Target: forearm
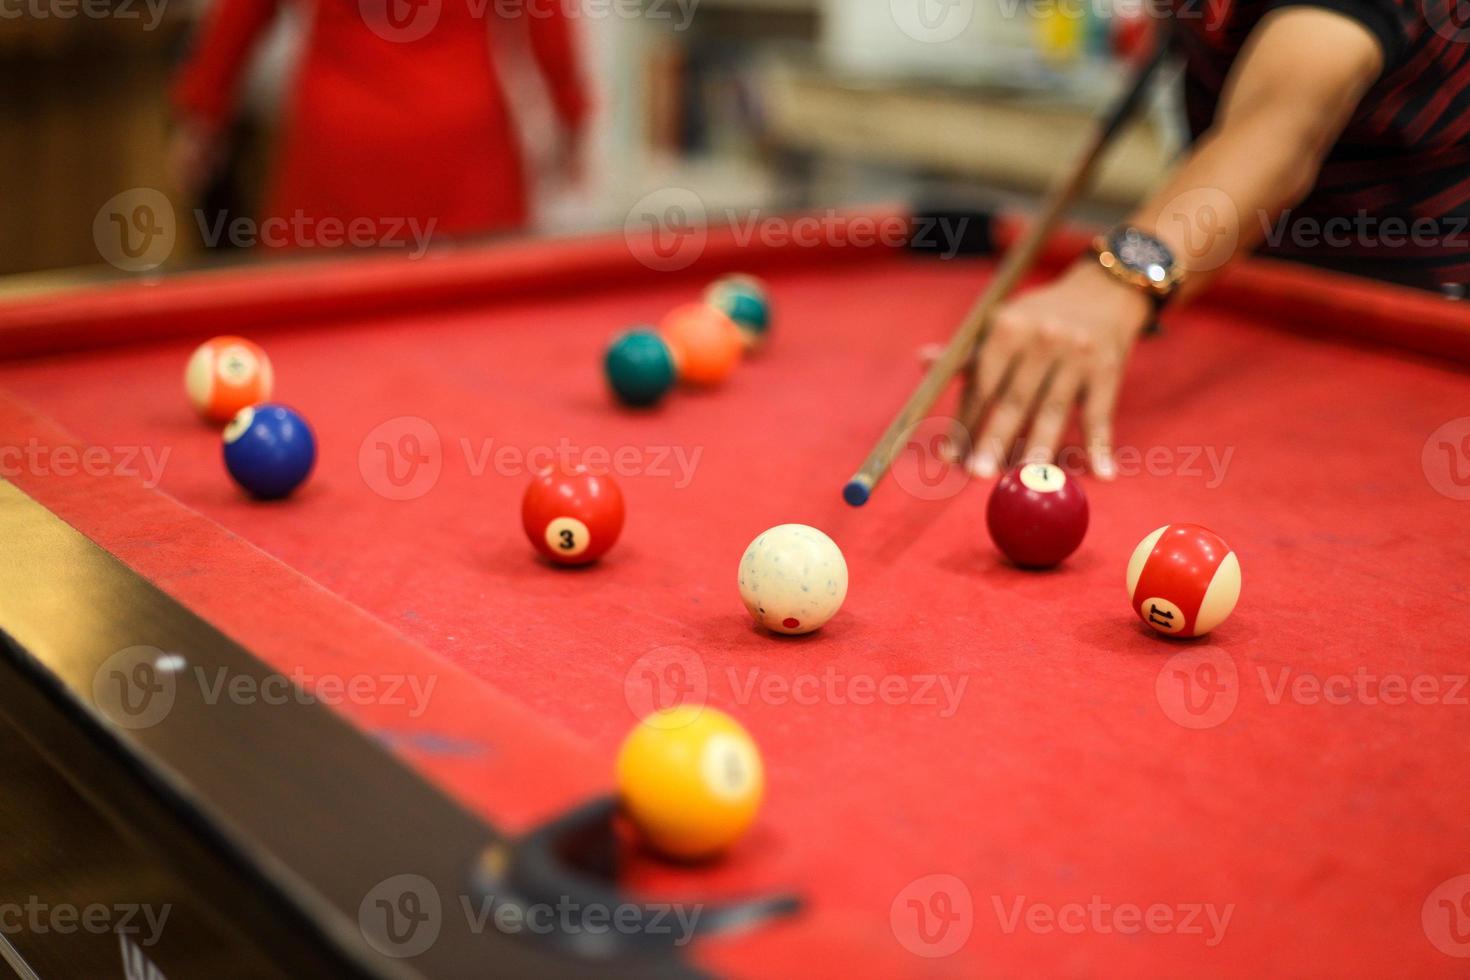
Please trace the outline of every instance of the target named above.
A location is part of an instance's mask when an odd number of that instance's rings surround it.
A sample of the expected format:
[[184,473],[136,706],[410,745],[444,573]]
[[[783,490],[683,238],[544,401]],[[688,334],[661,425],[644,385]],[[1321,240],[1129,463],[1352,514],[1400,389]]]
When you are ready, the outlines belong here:
[[277,14],[277,0],[216,0],[200,26],[190,54],[174,78],[170,95],[176,116],[188,125],[217,129],[226,122],[254,47]]
[[1165,240],[1188,271],[1179,296],[1184,299],[1204,289],[1232,261],[1255,249],[1283,212],[1307,197],[1316,183],[1324,161],[1366,91],[1381,70],[1381,54],[1375,42],[1358,23],[1325,10],[1303,7],[1286,9],[1268,17],[1237,64],[1214,124],[1164,186],[1133,214],[1131,222]]
[[1262,240],[1270,226],[1283,211],[1299,202],[1311,190],[1320,170],[1323,154],[1310,135],[1277,112],[1261,111],[1228,121],[1207,135],[1167,182],[1129,218],[1130,223],[1153,233],[1166,243],[1188,271],[1176,299],[1185,300],[1202,290],[1233,260],[1250,253]]
[[544,10],[528,18],[529,40],[533,57],[544,80],[556,112],[563,125],[573,131],[581,130],[592,110],[583,78],[580,53],[574,23],[566,14],[562,5],[550,4]]

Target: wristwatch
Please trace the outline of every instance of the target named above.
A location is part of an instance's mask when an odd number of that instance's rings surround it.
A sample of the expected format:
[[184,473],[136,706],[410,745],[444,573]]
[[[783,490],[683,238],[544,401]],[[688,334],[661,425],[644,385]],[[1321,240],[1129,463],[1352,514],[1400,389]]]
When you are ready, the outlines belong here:
[[1133,226],[1122,225],[1096,239],[1093,246],[1098,263],[1117,280],[1144,292],[1153,306],[1154,316],[1145,333],[1155,336],[1160,330],[1157,318],[1184,279],[1185,270],[1168,245],[1156,237]]

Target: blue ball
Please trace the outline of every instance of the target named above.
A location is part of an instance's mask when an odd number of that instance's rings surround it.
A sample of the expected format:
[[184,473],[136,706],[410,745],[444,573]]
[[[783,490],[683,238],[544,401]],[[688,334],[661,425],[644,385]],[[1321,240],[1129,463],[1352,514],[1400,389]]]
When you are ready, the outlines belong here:
[[607,350],[604,365],[609,384],[615,394],[624,404],[634,407],[649,407],[658,403],[675,385],[677,377],[673,355],[665,341],[655,332],[649,329],[635,329],[617,337]]
[[314,466],[316,455],[315,439],[310,427],[302,417],[292,409],[276,404],[261,404],[241,409],[223,432],[224,461],[232,478],[251,495],[261,499],[285,498],[304,482]]

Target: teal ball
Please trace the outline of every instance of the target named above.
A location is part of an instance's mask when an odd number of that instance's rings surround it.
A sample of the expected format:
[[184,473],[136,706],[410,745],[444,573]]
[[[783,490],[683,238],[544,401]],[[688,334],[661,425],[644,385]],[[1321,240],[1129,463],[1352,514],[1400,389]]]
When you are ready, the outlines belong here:
[[730,276],[716,282],[707,293],[706,301],[722,311],[734,321],[744,334],[748,346],[755,346],[765,339],[771,325],[771,311],[769,299],[760,283],[749,276]]
[[622,403],[631,407],[650,407],[659,403],[676,384],[677,374],[673,354],[663,339],[651,329],[640,329],[629,331],[615,338],[607,350],[604,363],[607,380],[613,392]]

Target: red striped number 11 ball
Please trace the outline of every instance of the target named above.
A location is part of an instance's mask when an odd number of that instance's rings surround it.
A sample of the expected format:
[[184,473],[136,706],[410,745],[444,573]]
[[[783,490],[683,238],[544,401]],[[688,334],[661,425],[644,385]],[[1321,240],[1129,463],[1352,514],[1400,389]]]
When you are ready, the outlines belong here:
[[1226,542],[1215,533],[1199,525],[1173,524],[1154,531],[1137,546],[1127,566],[1127,585],[1134,610],[1150,627],[1163,634],[1181,638],[1204,636],[1225,621],[1236,606],[1242,584],[1239,560]]

